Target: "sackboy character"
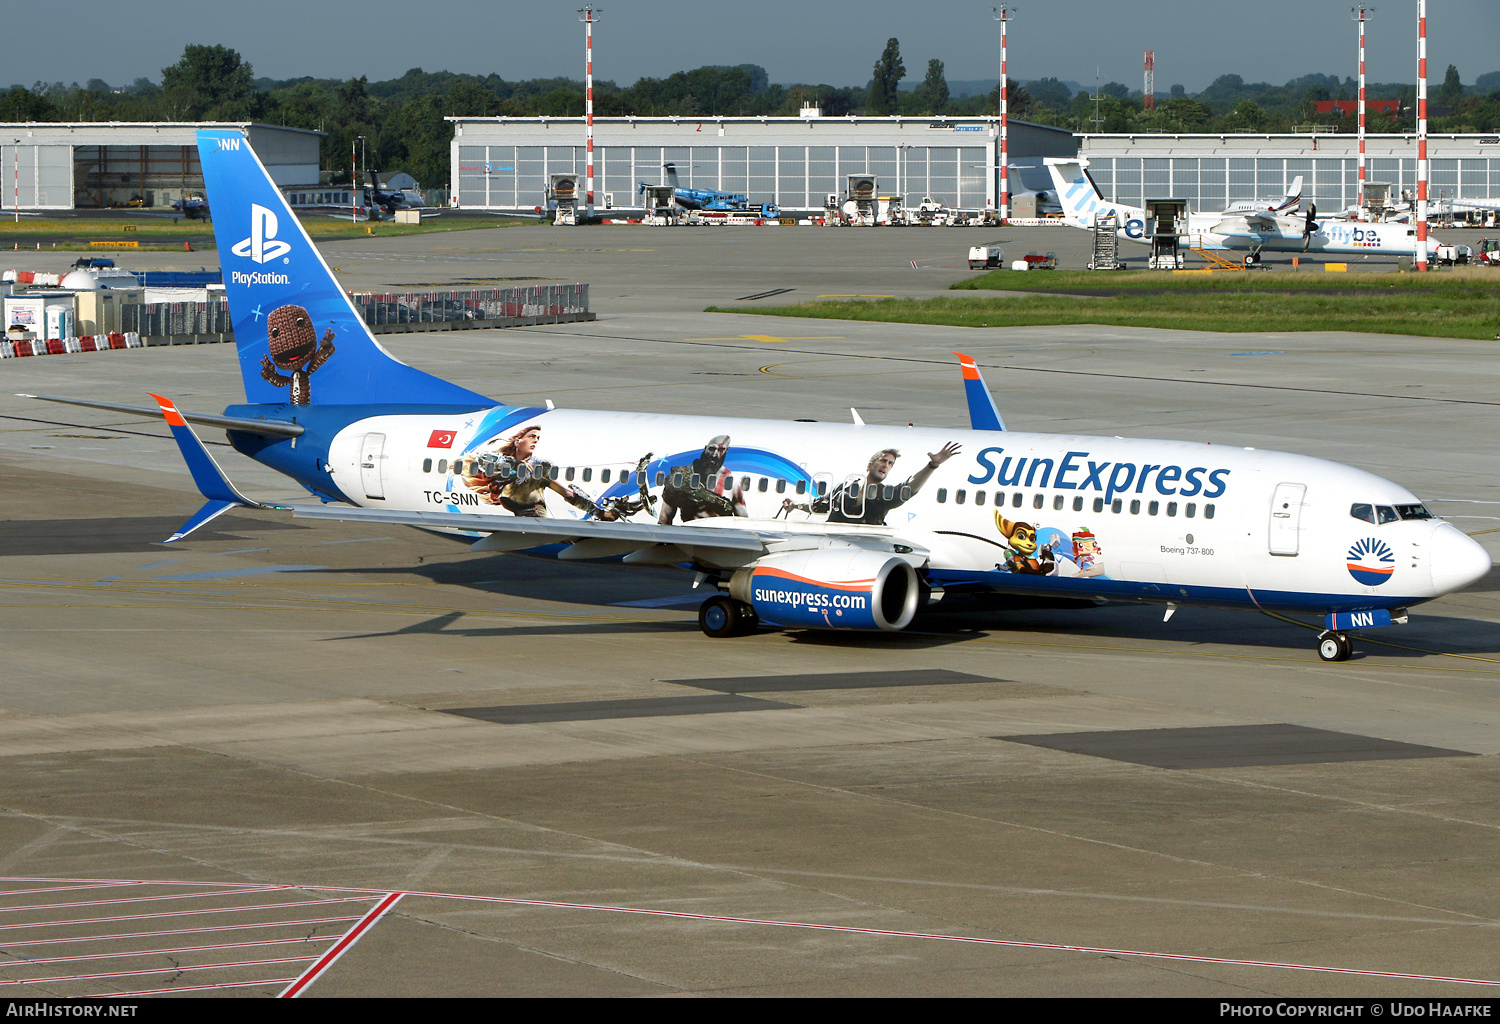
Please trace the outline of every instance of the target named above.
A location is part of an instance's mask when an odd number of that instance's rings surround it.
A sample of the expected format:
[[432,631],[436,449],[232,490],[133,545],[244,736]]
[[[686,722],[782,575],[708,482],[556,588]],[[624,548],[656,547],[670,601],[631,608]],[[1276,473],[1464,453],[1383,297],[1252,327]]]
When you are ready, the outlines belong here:
[[[296,305],[285,305],[271,312],[267,318],[269,356],[263,357],[261,376],[275,387],[290,387],[290,404],[303,405],[310,403],[310,374],[320,368],[334,352],[333,340],[335,335],[331,327],[326,330],[320,345],[309,314],[304,308]],[[277,368],[290,372],[290,377],[277,373]]]

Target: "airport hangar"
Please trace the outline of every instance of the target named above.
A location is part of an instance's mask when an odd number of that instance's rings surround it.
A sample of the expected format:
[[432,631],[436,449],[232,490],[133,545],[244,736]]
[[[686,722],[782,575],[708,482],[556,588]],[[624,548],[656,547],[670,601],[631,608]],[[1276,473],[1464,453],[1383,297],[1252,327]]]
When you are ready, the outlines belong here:
[[[788,211],[821,210],[827,195],[845,193],[848,173],[876,173],[882,193],[932,197],[956,209],[985,209],[999,205],[999,127],[997,118],[803,117],[595,118],[596,208],[634,208],[638,183],[663,183],[663,163],[675,164],[682,186],[742,193],[752,202],[773,202]],[[1231,202],[1281,195],[1295,177],[1304,176],[1304,194],[1324,210],[1341,210],[1357,203],[1357,139],[1354,134],[1090,135],[1014,120],[1008,125],[1012,193],[1050,189],[1050,178],[1041,168],[1041,158],[1085,156],[1103,193],[1118,202],[1139,206],[1145,198],[1182,197],[1196,210],[1221,210]],[[449,117],[456,131],[451,144],[452,176],[460,208],[523,212],[546,206],[549,174],[586,171],[583,118]],[[1500,195],[1500,136],[1434,135],[1429,137],[1432,199],[1488,200]],[[1416,187],[1416,139],[1410,135],[1368,135],[1368,180],[1392,183],[1393,196]]]
[[33,122],[0,124],[0,180],[4,186],[2,207],[8,209],[15,203],[23,210],[66,210],[123,206],[139,195],[147,206],[164,207],[186,195],[202,195],[204,187],[195,134],[201,128],[242,130],[278,186],[302,185],[319,182],[319,147],[324,133],[289,127],[238,121],[234,122]]

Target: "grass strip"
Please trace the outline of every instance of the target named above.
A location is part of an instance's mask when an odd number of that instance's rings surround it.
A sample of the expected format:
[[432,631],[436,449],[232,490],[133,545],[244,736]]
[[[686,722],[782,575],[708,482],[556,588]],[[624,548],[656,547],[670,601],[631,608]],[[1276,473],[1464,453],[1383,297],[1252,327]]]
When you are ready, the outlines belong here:
[[1313,264],[1299,271],[1228,271],[1209,273],[1180,273],[1149,271],[1092,272],[1082,271],[1018,271],[995,270],[950,285],[952,291],[992,290],[1103,295],[1135,291],[1156,293],[1173,292],[1352,292],[1461,291],[1483,287],[1500,288],[1500,268],[1464,267],[1438,270],[1424,274],[1381,272],[1330,273]]
[[[1002,298],[895,299],[818,302],[754,310],[759,315],[926,324],[967,327],[1001,327],[1086,324],[1216,332],[1278,332],[1337,331],[1492,340],[1500,330],[1500,290],[1471,285],[1467,288],[1430,291],[1399,289],[1393,293],[1278,295],[1187,290],[1182,294],[1119,295],[1101,298],[1054,295],[1030,295]],[[710,306],[707,311],[743,313],[747,310]]]

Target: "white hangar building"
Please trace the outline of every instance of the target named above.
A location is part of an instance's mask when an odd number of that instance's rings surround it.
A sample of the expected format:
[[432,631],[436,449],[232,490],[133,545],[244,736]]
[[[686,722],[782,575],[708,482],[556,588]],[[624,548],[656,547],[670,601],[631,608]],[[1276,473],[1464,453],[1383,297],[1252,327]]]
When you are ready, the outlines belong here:
[[[999,123],[997,118],[846,117],[595,117],[595,206],[603,209],[608,194],[617,208],[638,207],[637,185],[664,183],[663,164],[674,163],[682,186],[744,194],[752,203],[771,202],[790,211],[822,209],[828,194],[844,195],[849,173],[874,173],[883,194],[900,193],[916,199],[929,195],[955,208],[977,210],[998,205]],[[523,212],[544,205],[551,173],[585,174],[585,128],[583,118],[450,117],[456,135],[451,144],[452,186],[460,208]],[[1012,120],[1007,128],[1010,162],[1039,168],[1043,156],[1071,157],[1077,154],[1077,137],[1070,131]],[[1028,172],[1028,187],[1048,187]],[[1013,177],[1012,192],[1023,191]]]
[[249,122],[31,122],[0,124],[0,208],[9,209],[18,201],[22,210],[64,210],[125,205],[138,196],[147,206],[164,207],[185,195],[202,194],[204,188],[194,132],[200,128],[240,128],[278,185],[317,183],[319,179],[319,145],[324,133]]
[[[1105,196],[1121,204],[1139,206],[1147,198],[1182,198],[1196,211],[1222,210],[1231,202],[1281,196],[1296,176],[1304,176],[1304,202],[1309,199],[1321,210],[1333,211],[1356,205],[1358,192],[1358,147],[1355,133],[1330,134],[1131,135],[1113,134],[1080,135],[1080,155],[1089,158],[1089,171]],[[1430,200],[1484,200],[1500,197],[1500,137],[1492,135],[1429,135]],[[1367,180],[1391,183],[1393,197],[1416,188],[1416,136],[1372,134],[1366,136]]]

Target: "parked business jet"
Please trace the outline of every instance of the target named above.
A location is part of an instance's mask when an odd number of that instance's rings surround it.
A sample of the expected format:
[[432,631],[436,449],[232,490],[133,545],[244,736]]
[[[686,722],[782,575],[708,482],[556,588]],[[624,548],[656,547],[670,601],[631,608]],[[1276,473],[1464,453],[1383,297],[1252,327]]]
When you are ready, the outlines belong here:
[[[901,631],[924,606],[951,594],[1158,603],[1271,609],[1325,615],[1318,654],[1331,662],[1350,656],[1350,630],[1406,621],[1406,608],[1462,588],[1489,572],[1490,558],[1475,541],[1430,513],[1410,490],[1361,470],[1299,455],[1188,442],[1024,433],[1007,431],[973,359],[959,355],[971,422],[969,430],[802,422],[507,406],[398,362],[378,344],[239,131],[199,130],[201,163],[217,213],[219,248],[248,401],[217,415],[189,413],[158,397],[159,410],[100,407],[165,415],[206,504],[169,540],[175,542],[235,506],[281,510],[302,518],[406,525],[467,538],[472,550],[681,568],[709,587],[698,621],[708,636],[726,637],[768,627]],[[272,505],[247,497],[227,479],[192,430],[192,424],[224,429],[234,449],[296,480],[323,504]]]
[[[1415,255],[1417,242],[1415,225],[1402,223],[1361,223],[1340,220],[1316,221],[1316,208],[1310,205],[1305,216],[1289,216],[1283,212],[1291,206],[1270,203],[1270,208],[1247,211],[1232,208],[1219,213],[1190,213],[1181,235],[1182,243],[1197,248],[1243,252],[1246,266],[1260,262],[1262,252],[1314,253],[1329,255]],[[1088,171],[1086,158],[1045,158],[1068,225],[1093,231],[1095,215],[1116,215],[1119,236],[1131,241],[1148,242],[1145,210],[1107,201]],[[1428,241],[1429,253],[1441,243],[1430,237]]]

